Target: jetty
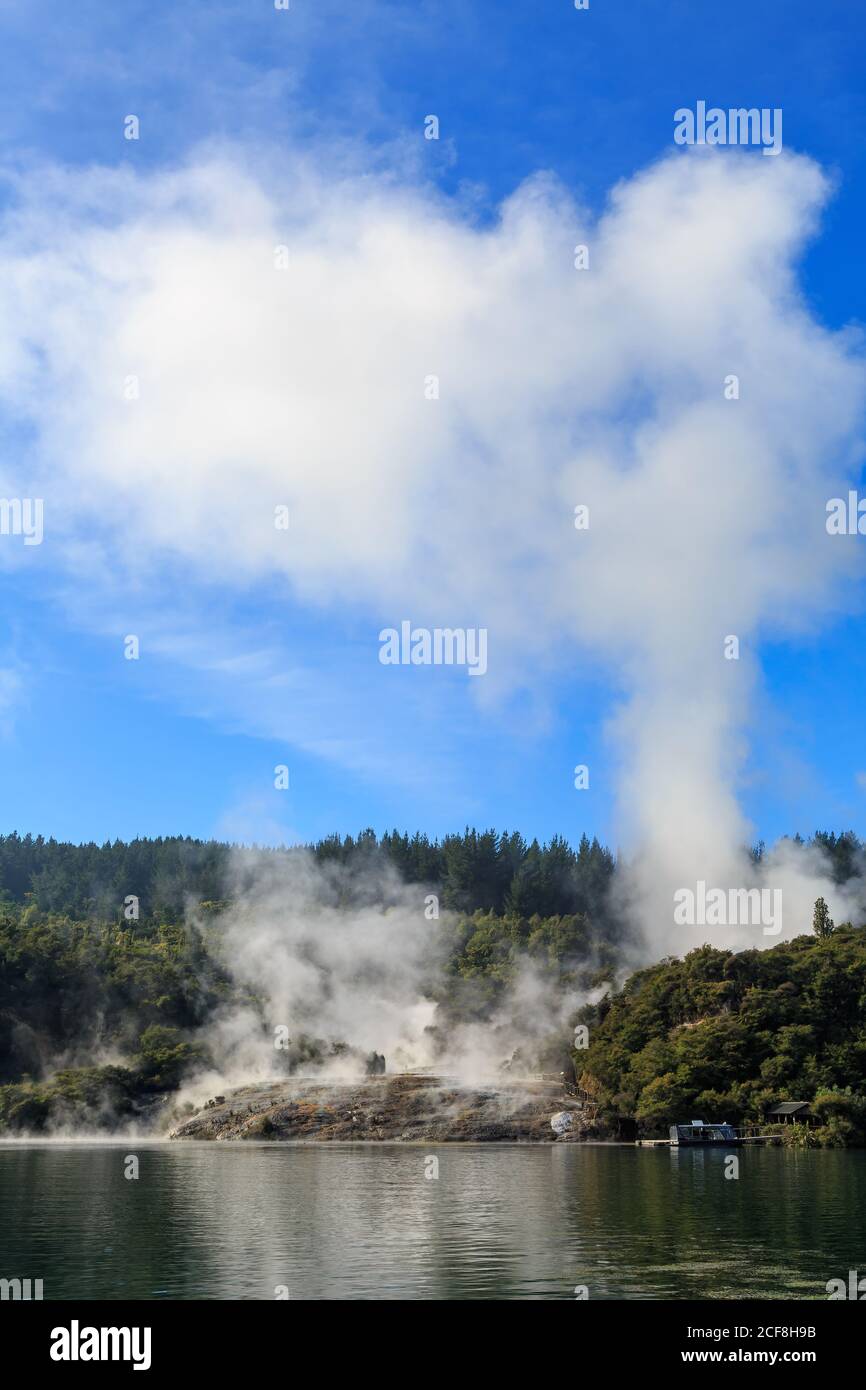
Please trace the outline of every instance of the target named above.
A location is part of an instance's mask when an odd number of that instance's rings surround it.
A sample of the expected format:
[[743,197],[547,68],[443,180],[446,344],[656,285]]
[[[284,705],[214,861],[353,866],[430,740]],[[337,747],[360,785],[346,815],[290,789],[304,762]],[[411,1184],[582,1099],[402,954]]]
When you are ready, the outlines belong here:
[[639,1139],[635,1142],[637,1147],[666,1147],[727,1148],[748,1145],[781,1143],[782,1135],[756,1126],[733,1126],[726,1122],[706,1122],[702,1120],[694,1120],[690,1122],[671,1125],[668,1138]]

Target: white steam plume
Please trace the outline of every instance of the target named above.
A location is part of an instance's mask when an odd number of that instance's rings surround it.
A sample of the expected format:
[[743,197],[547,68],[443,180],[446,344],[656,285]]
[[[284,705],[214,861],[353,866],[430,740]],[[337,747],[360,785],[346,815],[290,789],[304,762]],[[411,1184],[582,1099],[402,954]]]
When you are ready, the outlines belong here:
[[[467,1083],[493,1079],[518,1049],[522,1059],[513,1069],[516,1076],[537,1068],[546,1043],[558,1034],[568,1044],[568,1020],[586,996],[561,987],[526,958],[517,963],[513,982],[481,1021],[456,1021],[439,1013],[434,998],[446,992],[445,964],[453,915],[445,911],[434,919],[425,915],[428,888],[403,883],[391,868],[380,862],[366,870],[316,860],[307,850],[296,850],[286,857],[236,850],[233,861],[232,903],[215,923],[203,924],[211,946],[230,972],[238,995],[210,1023],[205,1034],[214,1069],[197,1077],[185,1093],[200,1100],[215,1089],[287,1076],[287,1043],[297,1049],[306,1038],[324,1044],[321,1054],[291,1062],[293,1072],[336,1080],[364,1076],[366,1056],[374,1052],[384,1055],[389,1073],[429,1067]],[[334,1043],[347,1045],[349,1052],[332,1052]]]
[[[22,179],[0,236],[0,393],[36,426],[35,472],[55,518],[67,517],[66,560],[80,566],[80,538],[98,536],[118,568],[143,581],[170,555],[204,579],[285,580],[300,603],[364,606],[374,631],[410,612],[416,623],[486,625],[490,634],[490,672],[473,697],[491,701],[516,683],[537,683],[582,650],[605,662],[626,699],[611,724],[621,755],[621,839],[631,863],[631,901],[657,948],[685,949],[697,939],[672,926],[672,890],[700,879],[732,887],[749,872],[739,849],[750,833],[737,801],[760,637],[813,629],[849,604],[856,542],[825,534],[825,502],[845,490],[858,450],[864,379],[859,341],[819,325],[797,285],[797,259],[830,190],[809,159],[694,148],[662,161],[617,187],[602,218],[591,217],[546,175],[522,185],[489,226],[408,179],[364,176],[339,158],[265,160],[246,150],[209,154],[168,174],[39,171]],[[822,880],[787,871],[786,935],[804,929],[803,912]],[[292,545],[272,525],[274,505],[291,507]],[[574,269],[574,245],[590,247],[589,270]],[[590,507],[589,530],[574,530],[575,505]],[[141,383],[134,407],[122,395],[128,374]],[[723,658],[727,636],[740,639],[740,661]],[[424,399],[428,375],[440,377],[440,399]],[[739,377],[739,399],[725,399],[724,381]],[[274,247],[286,246],[287,269],[275,268]]]

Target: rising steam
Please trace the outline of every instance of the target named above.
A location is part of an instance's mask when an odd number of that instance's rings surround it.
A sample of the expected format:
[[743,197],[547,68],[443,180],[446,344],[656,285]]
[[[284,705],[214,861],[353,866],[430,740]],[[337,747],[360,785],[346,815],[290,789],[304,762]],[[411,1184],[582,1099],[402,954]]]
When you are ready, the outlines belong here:
[[239,850],[233,860],[235,899],[214,928],[195,922],[231,975],[237,994],[205,1031],[212,1065],[184,1094],[199,1101],[215,1089],[294,1074],[337,1081],[362,1078],[370,1053],[384,1054],[389,1072],[431,1069],[467,1084],[494,1079],[517,1052],[517,1073],[538,1069],[553,1037],[567,1048],[569,1019],[588,996],[581,991],[561,987],[527,959],[518,962],[512,984],[482,1016],[455,1020],[443,1015],[437,1003],[446,996],[445,957],[454,914],[424,915],[431,894],[423,885],[405,885],[387,865],[366,871],[317,862],[303,849],[281,857]]
[[[811,633],[846,608],[861,567],[855,541],[826,535],[825,502],[848,486],[860,441],[864,372],[859,339],[821,326],[798,286],[797,265],[830,188],[810,159],[695,148],[677,152],[615,188],[603,216],[592,216],[546,175],[527,181],[484,223],[407,174],[370,177],[353,150],[274,158],[259,151],[211,152],[170,173],[47,172],[21,179],[0,240],[0,390],[34,428],[35,452],[28,462],[67,529],[57,540],[80,585],[79,540],[96,535],[113,561],[112,583],[156,592],[167,557],[191,583],[273,583],[303,608],[365,614],[371,635],[409,611],[419,623],[483,625],[490,633],[490,671],[467,692],[491,714],[517,686],[543,689],[581,654],[603,664],[622,697],[609,722],[619,767],[620,907],[643,926],[648,957],[711,940],[768,945],[760,930],[676,928],[672,894],[683,885],[779,884],[785,895],[784,937],[808,929],[810,903],[822,891],[839,918],[850,913],[816,860],[783,848],[755,867],[742,849],[753,837],[740,803],[759,677],[758,642]],[[430,968],[422,916],[397,895],[344,914],[337,902],[316,902],[326,931],[311,933],[305,893],[266,883],[238,911],[226,943],[280,1022],[308,1009],[320,1030],[348,1031],[357,1044],[420,1056],[429,1016],[421,986]],[[221,712],[261,728],[290,740],[300,736],[280,685],[231,653],[192,658],[193,643],[167,636],[154,614],[152,641],[174,663],[199,663],[213,687],[224,669],[237,678]],[[307,742],[318,755],[351,761],[353,680],[343,679],[345,718]],[[376,776],[397,776],[402,755],[384,738],[363,764]],[[276,502],[292,511],[291,544],[269,524]],[[122,389],[125,372],[141,381],[133,429]],[[431,372],[442,382],[435,404],[422,391]],[[589,269],[575,269],[574,245],[588,247]],[[571,525],[575,506],[589,508],[588,529]],[[274,248],[286,247],[286,269],[275,268]]]

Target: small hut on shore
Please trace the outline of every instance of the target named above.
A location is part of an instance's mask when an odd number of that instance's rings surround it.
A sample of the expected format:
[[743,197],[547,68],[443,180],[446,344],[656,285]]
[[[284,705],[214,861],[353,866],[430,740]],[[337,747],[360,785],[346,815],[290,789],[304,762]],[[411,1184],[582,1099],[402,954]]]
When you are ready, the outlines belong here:
[[785,1101],[771,1108],[766,1114],[766,1118],[769,1123],[800,1123],[811,1124],[814,1118],[809,1101]]

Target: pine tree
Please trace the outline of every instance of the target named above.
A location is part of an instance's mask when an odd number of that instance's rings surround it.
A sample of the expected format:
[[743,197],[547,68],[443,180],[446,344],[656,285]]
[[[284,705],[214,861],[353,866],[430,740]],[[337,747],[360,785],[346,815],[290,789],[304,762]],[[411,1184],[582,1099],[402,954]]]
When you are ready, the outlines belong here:
[[835,926],[823,897],[819,897],[816,901],[813,916],[813,933],[820,938],[827,938],[833,933]]

